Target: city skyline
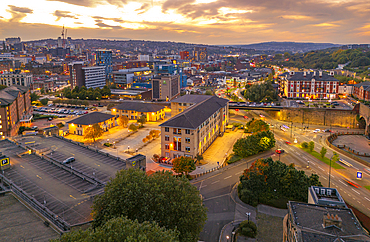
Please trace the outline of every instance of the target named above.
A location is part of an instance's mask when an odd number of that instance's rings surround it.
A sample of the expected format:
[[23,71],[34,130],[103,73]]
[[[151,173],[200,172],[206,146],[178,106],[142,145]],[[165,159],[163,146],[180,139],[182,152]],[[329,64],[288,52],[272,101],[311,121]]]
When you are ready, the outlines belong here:
[[137,39],[157,41],[170,41],[203,44],[247,44],[271,41],[326,42],[338,44],[367,43],[370,36],[370,22],[367,17],[370,11],[370,3],[366,1],[342,0],[310,0],[297,2],[293,0],[286,0],[276,1],[268,0],[261,2],[257,1],[227,0],[183,0],[179,1],[169,0],[136,1],[124,0],[36,0],[32,1],[22,0],[6,0],[0,11],[0,40],[9,37],[20,37],[24,40],[33,40],[59,37],[63,24],[68,31],[68,36],[74,39],[78,38],[115,39],[119,40],[130,39]]

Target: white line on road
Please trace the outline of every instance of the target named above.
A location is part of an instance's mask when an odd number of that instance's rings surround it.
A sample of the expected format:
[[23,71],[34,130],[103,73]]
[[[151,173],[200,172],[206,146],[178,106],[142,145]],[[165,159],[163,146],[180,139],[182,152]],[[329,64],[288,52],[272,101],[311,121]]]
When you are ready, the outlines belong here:
[[325,177],[321,177],[326,180],[328,179]]
[[363,197],[367,200],[370,201],[370,199],[366,197]]
[[210,184],[214,184],[219,182],[219,180],[216,181]]
[[213,197],[205,199],[202,200],[204,201],[211,200],[212,199],[219,198],[224,196],[228,196],[231,194],[227,193],[229,194],[225,194]]
[[227,177],[223,178],[226,179],[233,177],[231,176],[229,176]]
[[243,173],[245,171],[241,171],[236,173],[234,174],[237,175]]
[[360,193],[352,188],[353,191],[360,195]]
[[319,166],[317,167],[323,171],[326,171],[321,167]]
[[338,181],[340,182],[344,185],[348,187],[348,185],[344,183],[340,180]]

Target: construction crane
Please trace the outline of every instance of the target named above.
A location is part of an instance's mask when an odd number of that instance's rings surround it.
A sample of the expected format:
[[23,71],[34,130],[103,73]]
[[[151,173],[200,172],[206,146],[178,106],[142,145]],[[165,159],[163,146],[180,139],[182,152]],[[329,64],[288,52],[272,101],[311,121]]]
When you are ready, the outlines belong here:
[[62,33],[61,32],[63,43],[63,48],[67,47],[65,45],[65,41],[67,33],[67,29],[66,31],[63,24]]

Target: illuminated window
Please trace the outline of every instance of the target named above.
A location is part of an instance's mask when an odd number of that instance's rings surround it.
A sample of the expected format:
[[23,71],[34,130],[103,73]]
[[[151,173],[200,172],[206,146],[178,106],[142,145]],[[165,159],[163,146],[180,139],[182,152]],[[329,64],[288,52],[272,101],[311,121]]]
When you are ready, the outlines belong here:
[[190,147],[185,147],[186,152],[190,152]]
[[169,150],[169,144],[165,144],[165,149],[168,150]]
[[169,136],[167,134],[165,137],[165,141],[169,141]]

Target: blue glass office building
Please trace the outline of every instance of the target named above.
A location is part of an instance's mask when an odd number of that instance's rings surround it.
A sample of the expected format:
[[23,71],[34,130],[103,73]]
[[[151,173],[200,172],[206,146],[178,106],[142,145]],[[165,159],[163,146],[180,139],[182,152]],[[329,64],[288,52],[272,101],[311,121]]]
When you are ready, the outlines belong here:
[[180,88],[186,87],[187,85],[187,76],[183,74],[180,65],[176,64],[156,64],[154,67],[155,73],[158,74],[162,74],[179,75],[180,77]]
[[110,50],[99,50],[97,51],[96,52],[96,62],[97,66],[105,66],[105,71],[107,80],[112,81],[112,70],[113,72],[112,63],[112,51]]

